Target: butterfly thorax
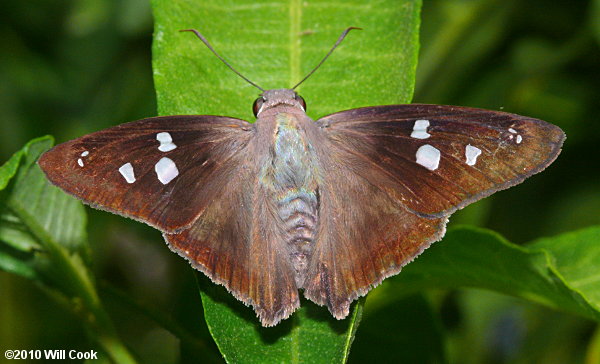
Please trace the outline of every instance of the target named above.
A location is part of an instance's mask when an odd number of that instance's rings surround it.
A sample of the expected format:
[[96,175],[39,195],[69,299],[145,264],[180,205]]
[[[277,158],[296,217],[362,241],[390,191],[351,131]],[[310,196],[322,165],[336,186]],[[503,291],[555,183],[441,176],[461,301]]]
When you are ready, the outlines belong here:
[[319,199],[315,168],[317,160],[315,152],[306,133],[306,127],[311,127],[313,122],[303,113],[297,113],[298,109],[283,107],[280,112],[273,114],[272,119],[266,122],[271,126],[272,141],[268,158],[262,171],[260,180],[264,187],[272,191],[273,203],[279,223],[279,233],[289,253],[290,262],[295,272],[296,281],[299,289],[303,284],[308,262],[314,246],[314,240],[318,221]]

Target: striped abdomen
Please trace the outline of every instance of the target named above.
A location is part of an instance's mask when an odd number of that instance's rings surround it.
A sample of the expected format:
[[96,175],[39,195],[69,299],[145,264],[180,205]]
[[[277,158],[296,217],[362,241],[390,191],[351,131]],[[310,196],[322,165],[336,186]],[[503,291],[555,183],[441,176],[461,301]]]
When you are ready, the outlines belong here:
[[308,262],[314,248],[314,242],[318,221],[319,199],[316,179],[314,174],[316,159],[314,152],[298,119],[293,115],[281,113],[276,116],[273,146],[271,150],[272,156],[270,171],[276,198],[277,211],[282,223],[283,242],[288,250],[290,262],[296,273],[296,281],[299,289],[303,284]]
[[312,253],[318,218],[318,203],[319,205],[318,191],[309,191],[302,189],[289,191],[287,195],[278,202],[278,212],[281,219],[284,223],[286,235],[286,244],[288,248],[291,263],[296,273],[296,280],[299,287],[301,287],[303,283],[308,261]]

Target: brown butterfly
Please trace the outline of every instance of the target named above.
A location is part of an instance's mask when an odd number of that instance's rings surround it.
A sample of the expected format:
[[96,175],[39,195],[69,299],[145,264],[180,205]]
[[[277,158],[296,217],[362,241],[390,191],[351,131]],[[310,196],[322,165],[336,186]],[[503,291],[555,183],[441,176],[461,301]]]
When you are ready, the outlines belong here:
[[[273,326],[291,315],[299,306],[299,288],[310,301],[326,306],[338,320],[348,316],[350,303],[390,276],[397,273],[432,243],[441,239],[450,213],[493,193],[519,183],[548,166],[558,155],[565,136],[561,129],[543,121],[509,113],[454,106],[410,104],[367,107],[339,112],[314,121],[307,117],[305,100],[294,91],[314,70],[293,89],[265,90],[240,75],[263,92],[254,104],[256,123],[223,116],[193,115],[148,118],[99,131],[57,146],[40,157],[39,164],[51,182],[92,206],[148,223],[162,232],[170,248],[217,283],[225,286],[237,299],[254,308],[263,326]],[[352,28],[348,28],[315,70],[319,67]],[[190,29],[215,53],[202,34]]]

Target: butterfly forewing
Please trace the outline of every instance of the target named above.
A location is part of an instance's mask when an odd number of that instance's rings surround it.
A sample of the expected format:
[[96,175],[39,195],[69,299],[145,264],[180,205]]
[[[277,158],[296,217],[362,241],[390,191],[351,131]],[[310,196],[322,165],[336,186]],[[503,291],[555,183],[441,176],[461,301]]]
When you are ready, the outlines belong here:
[[57,146],[42,156],[39,162],[42,169],[53,183],[87,203],[97,207],[145,222],[165,232],[179,231],[190,225],[206,207],[210,201],[220,194],[223,185],[236,175],[240,161],[245,157],[244,149],[253,134],[252,125],[244,121],[226,117],[202,116],[170,116],[145,119],[121,125],[91,134]]
[[331,145],[330,153],[336,158],[345,160],[352,171],[405,205],[409,210],[426,217],[442,217],[496,191],[507,188],[544,169],[557,157],[565,135],[559,128],[539,120],[508,113],[453,106],[411,104],[371,107],[344,111],[324,117],[318,121]]

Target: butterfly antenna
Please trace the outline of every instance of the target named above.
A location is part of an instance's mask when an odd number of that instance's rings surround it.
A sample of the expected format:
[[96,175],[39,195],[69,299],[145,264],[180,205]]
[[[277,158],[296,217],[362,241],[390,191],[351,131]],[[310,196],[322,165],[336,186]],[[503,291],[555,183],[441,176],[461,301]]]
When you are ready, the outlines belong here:
[[296,89],[296,88],[312,75],[326,60],[333,52],[337,47],[344,39],[349,32],[354,29],[358,30],[362,30],[362,28],[356,27],[350,27],[345,30],[342,33],[334,45],[331,49],[315,68],[293,87],[292,86],[292,90]]
[[184,29],[179,32],[192,32],[207,46],[210,51],[228,67],[235,73],[247,82],[258,89],[264,92],[265,90],[247,78],[235,69],[223,58],[214,50],[206,38],[198,31],[194,29]]

